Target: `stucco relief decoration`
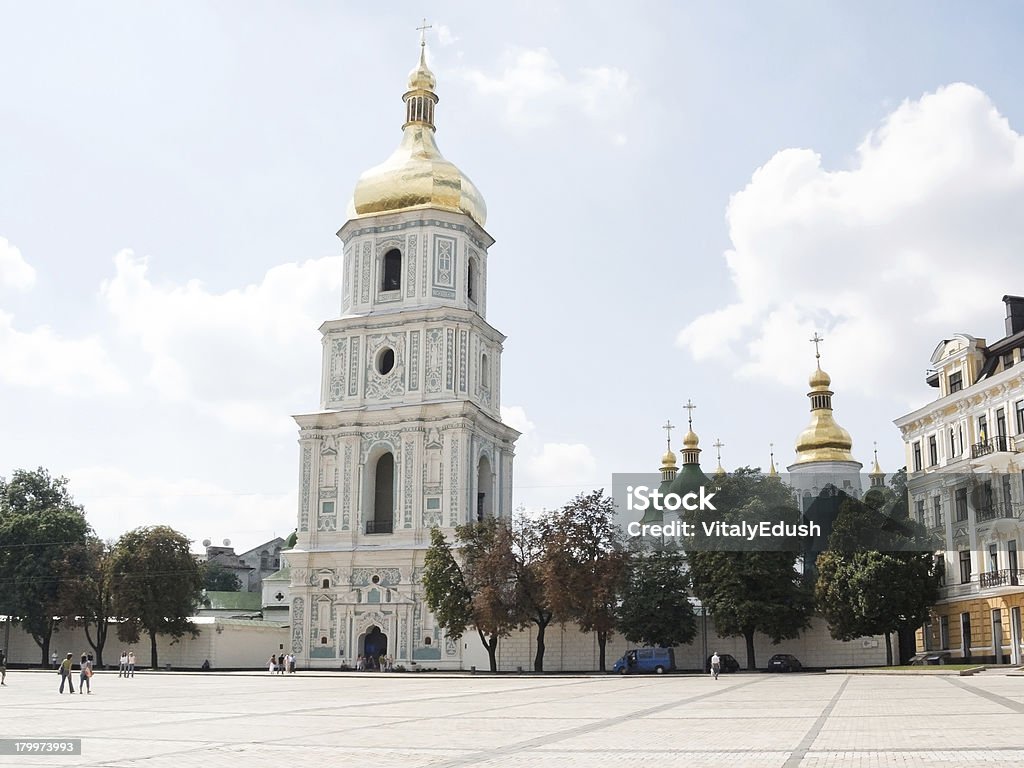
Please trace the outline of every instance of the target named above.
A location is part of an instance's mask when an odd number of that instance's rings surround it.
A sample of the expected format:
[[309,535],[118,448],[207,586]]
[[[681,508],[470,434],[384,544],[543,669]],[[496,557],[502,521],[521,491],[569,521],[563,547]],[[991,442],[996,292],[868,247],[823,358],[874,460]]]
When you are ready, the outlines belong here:
[[370,451],[379,443],[383,443],[394,453],[397,461],[399,451],[400,441],[400,432],[397,430],[376,430],[369,432],[363,434],[362,439],[361,464],[365,465],[367,461]]
[[459,524],[459,513],[460,509],[459,500],[459,446],[458,441],[454,436],[451,443],[450,456],[450,491],[449,524],[453,526]]
[[344,447],[343,474],[343,493],[341,510],[342,530],[350,530],[351,524],[350,516],[351,494],[352,466],[352,446],[347,444]]
[[403,525],[406,529],[413,527],[413,500],[414,478],[414,468],[413,464],[414,456],[414,443],[410,440],[405,441],[404,462],[404,501],[403,506],[404,510]]
[[395,359],[393,368],[386,374],[379,373],[376,364],[367,366],[365,396],[370,399],[379,399],[383,400],[404,394],[405,364],[405,335],[400,333],[394,334],[375,334],[367,337],[367,351],[370,359],[374,361],[381,348],[387,346],[394,350]]
[[408,389],[415,392],[419,387],[419,369],[420,347],[420,331],[410,331],[410,353],[409,358]]
[[347,345],[347,340],[343,338],[336,338],[331,340],[330,353],[330,366],[329,395],[332,400],[341,400],[345,394],[345,386],[347,370],[347,361],[346,357]]
[[467,391],[467,359],[468,337],[467,331],[460,331],[459,346],[459,389],[462,393]]
[[446,389],[450,390],[454,390],[454,362],[455,356],[454,352],[455,340],[455,333],[453,329],[446,329],[446,359],[445,363],[446,377]]
[[445,641],[445,648],[447,656],[456,656],[458,651],[457,646],[455,640],[450,637],[446,636]]
[[294,597],[292,603],[291,615],[290,617],[292,625],[292,653],[301,655],[303,651],[304,623],[304,599],[301,597]]
[[335,487],[337,484],[337,450],[333,447],[336,443],[336,440],[330,438],[329,441],[325,441],[325,448],[321,451],[320,464],[320,483],[321,487]]
[[302,462],[302,473],[301,477],[302,481],[299,529],[302,531],[309,531],[310,497],[311,468],[312,462],[312,447],[308,445],[303,447]]
[[406,261],[407,265],[406,276],[406,293],[407,297],[415,297],[416,277],[417,241],[417,235],[412,234],[408,236],[406,252]]
[[362,634],[368,631],[371,626],[376,626],[380,628],[382,632],[387,633],[389,629],[387,618],[384,614],[378,611],[371,611],[357,616],[356,627],[357,633]]
[[359,350],[359,337],[354,337],[350,339],[349,362],[348,392],[350,396],[357,396],[358,380]]
[[372,576],[377,575],[380,579],[379,583],[374,585],[380,587],[393,587],[401,582],[401,577],[400,570],[395,567],[385,567],[383,568],[357,568],[353,569],[349,580],[351,585],[356,586],[368,586],[372,584]]
[[435,236],[434,242],[435,254],[435,285],[447,287],[454,287],[454,275],[455,239],[446,237]]
[[369,291],[371,276],[371,243],[368,241],[363,244],[361,287],[361,302],[368,303],[370,299]]
[[441,391],[442,385],[443,343],[443,330],[439,328],[431,328],[427,330],[426,349],[426,393],[437,393]]

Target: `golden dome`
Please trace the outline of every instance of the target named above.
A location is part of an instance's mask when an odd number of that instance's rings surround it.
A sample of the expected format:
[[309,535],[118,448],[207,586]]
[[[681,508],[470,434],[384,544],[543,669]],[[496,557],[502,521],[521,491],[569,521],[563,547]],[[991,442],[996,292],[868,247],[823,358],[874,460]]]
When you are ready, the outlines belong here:
[[424,50],[421,45],[420,61],[409,75],[408,90],[403,96],[406,106],[406,120],[400,145],[387,160],[363,173],[357,182],[348,211],[349,219],[376,214],[422,208],[431,208],[466,214],[482,227],[486,221],[486,205],[478,189],[467,176],[441,154],[434,137],[434,107],[439,99],[434,92],[435,78],[425,63]]
[[831,410],[820,409],[812,412],[811,424],[800,434],[796,444],[797,464],[821,461],[855,461],[851,453],[852,439],[849,433],[836,423]]
[[692,427],[686,434],[683,439],[684,449],[694,449],[698,447],[699,443],[699,437],[693,432]]
[[670,450],[663,454],[661,466],[662,469],[677,468],[677,458],[675,453]]
[[830,386],[831,382],[830,376],[824,371],[819,366],[812,374],[809,379],[809,386],[813,389],[826,389]]

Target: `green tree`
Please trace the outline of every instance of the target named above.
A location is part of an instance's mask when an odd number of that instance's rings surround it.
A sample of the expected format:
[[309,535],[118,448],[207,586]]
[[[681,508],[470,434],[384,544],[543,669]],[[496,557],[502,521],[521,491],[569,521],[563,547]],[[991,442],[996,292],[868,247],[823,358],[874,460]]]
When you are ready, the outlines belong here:
[[685,570],[685,556],[680,552],[663,548],[659,548],[633,556],[628,569],[617,613],[618,629],[625,638],[634,643],[662,647],[672,647],[692,642],[697,630],[694,609],[688,594],[689,579]]
[[241,591],[242,583],[236,574],[217,562],[204,562],[200,566],[204,589],[208,591]]
[[49,664],[51,639],[66,603],[64,595],[68,573],[66,559],[70,549],[85,543],[91,531],[81,506],[75,504],[68,490],[67,478],[53,478],[46,469],[41,467],[33,471],[15,470],[9,479],[0,478],[0,589],[3,595],[5,613],[16,617],[41,649],[41,667]]
[[534,664],[534,672],[543,672],[546,628],[552,622],[554,615],[544,581],[545,560],[550,550],[547,537],[549,528],[547,516],[531,517],[520,510],[514,523],[512,543],[516,567],[516,578],[521,609],[525,618],[524,626],[533,623],[537,628]]
[[474,628],[488,653],[490,670],[497,672],[496,651],[499,639],[530,620],[525,613],[518,580],[518,566],[513,549],[513,534],[507,520],[490,518],[479,523],[460,525],[455,529],[461,564],[456,559],[444,535],[435,529],[431,535],[431,545],[426,555],[422,579],[428,604],[438,623],[453,638],[460,638],[470,626]]
[[615,628],[618,597],[629,560],[622,533],[616,524],[614,502],[600,489],[587,493],[581,493],[546,519],[544,533],[546,548],[541,574],[549,608],[562,620],[573,620],[583,632],[594,632],[598,641],[600,671],[606,671],[606,646]]
[[114,614],[113,593],[109,568],[112,551],[112,544],[91,536],[85,543],[73,545],[66,552],[62,566],[66,575],[62,592],[60,614],[65,616],[69,626],[81,626],[84,630],[87,641],[96,653],[96,663],[101,669],[103,665],[103,651],[108,635],[111,618]]
[[900,633],[902,649],[907,643],[901,640],[908,635],[912,638],[917,628],[927,619],[932,605],[938,600],[940,576],[934,555],[935,544],[921,525],[908,518],[905,497],[888,490],[871,489],[862,502],[852,498],[843,503],[829,539],[829,549],[818,557],[818,574],[815,590],[817,608],[826,619],[833,638],[844,640],[870,635],[884,634],[886,641],[887,664],[893,664],[892,632]]
[[[795,540],[778,539],[767,542],[758,541],[739,551],[726,550],[726,546],[742,547],[746,542],[710,540],[699,542],[699,548],[687,553],[693,591],[713,617],[716,630],[723,637],[743,636],[746,643],[747,669],[756,669],[754,638],[756,632],[764,633],[775,643],[798,636],[808,626],[813,603],[812,591],[796,567],[801,544]],[[757,469],[741,468],[732,474],[716,481],[715,511],[695,512],[687,516],[697,526],[711,518],[732,523],[770,521],[794,525],[800,521],[799,513],[793,505],[790,489],[774,477],[764,475]]]
[[165,634],[178,639],[187,633],[194,637],[198,635],[198,630],[189,619],[199,601],[203,582],[198,562],[191,553],[189,538],[167,526],[137,528],[122,535],[113,549],[110,564],[111,581],[114,592],[114,610],[122,620],[117,634],[123,642],[136,643],[144,630],[150,637],[152,668],[158,668],[157,634]]

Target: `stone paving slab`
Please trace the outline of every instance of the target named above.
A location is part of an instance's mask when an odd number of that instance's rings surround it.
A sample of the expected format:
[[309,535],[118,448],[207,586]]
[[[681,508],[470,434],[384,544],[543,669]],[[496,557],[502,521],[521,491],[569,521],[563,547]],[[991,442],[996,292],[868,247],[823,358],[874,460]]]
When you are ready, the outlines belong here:
[[538,677],[527,676],[339,675],[305,673],[289,676],[141,673],[129,681],[104,672],[93,677],[93,695],[58,695],[53,674],[12,671],[0,693],[0,737],[83,738],[82,756],[0,755],[0,768],[55,768],[74,765],[90,768],[279,768],[283,765],[370,765],[381,768],[581,768],[611,766],[801,768],[942,766],[951,767],[1024,765],[1024,680],[990,673],[975,678],[813,675],[733,675],[714,681],[705,676],[623,677],[616,676]]

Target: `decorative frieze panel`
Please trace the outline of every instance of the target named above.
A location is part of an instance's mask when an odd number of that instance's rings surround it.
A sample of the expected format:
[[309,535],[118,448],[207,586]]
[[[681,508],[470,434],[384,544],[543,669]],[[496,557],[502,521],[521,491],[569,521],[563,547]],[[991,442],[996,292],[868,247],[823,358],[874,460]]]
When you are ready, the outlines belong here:
[[404,481],[403,502],[403,528],[413,528],[414,473],[414,443],[410,440],[405,440],[403,480]]
[[450,328],[446,330],[446,346],[445,365],[446,375],[445,379],[446,383],[446,390],[453,391],[454,389],[455,331]]
[[349,341],[349,363],[348,392],[349,396],[356,396],[358,393],[358,383],[359,349],[360,339],[357,337],[352,337]]
[[385,567],[381,568],[357,568],[353,569],[350,577],[350,584],[357,587],[368,586],[373,583],[371,578],[375,575],[379,577],[379,581],[375,586],[386,587],[393,587],[397,585],[401,582],[401,576],[400,569],[396,567]]
[[462,522],[459,518],[459,513],[460,509],[459,500],[460,477],[459,472],[459,445],[457,437],[453,436],[451,440],[450,455],[450,478],[449,487],[450,493],[449,516],[449,525],[454,526]]
[[345,338],[334,338],[330,340],[329,353],[329,373],[328,390],[329,398],[333,401],[341,400],[345,394],[346,376],[348,372],[347,357],[347,349],[348,343]]
[[429,328],[426,333],[425,387],[427,393],[439,393],[442,389],[442,369],[444,356],[443,349],[443,328]]
[[417,247],[417,235],[413,234],[408,235],[406,251],[406,296],[411,298],[415,297],[416,281]]
[[408,380],[408,391],[417,391],[419,388],[419,377],[420,343],[421,333],[418,329],[410,332],[409,336],[410,344]]
[[372,260],[371,253],[371,245],[369,241],[363,243],[363,249],[361,269],[361,300],[364,304],[369,302],[370,298],[371,272],[371,264]]
[[433,240],[434,250],[434,265],[433,286],[438,287],[455,289],[457,240],[450,237],[435,235]]
[[459,331],[459,351],[458,355],[459,363],[459,392],[467,392],[467,362],[468,334],[466,330]]
[[[367,358],[374,362],[366,367],[365,396],[369,399],[385,400],[403,395],[405,391],[405,370],[406,366],[405,335],[401,333],[393,334],[378,334],[367,336]],[[393,368],[383,374],[378,371],[376,360],[379,352],[386,347],[392,349],[394,354]]]
[[292,603],[290,620],[292,625],[292,653],[298,655],[302,655],[304,648],[304,598],[300,597],[294,597]]
[[346,444],[344,448],[344,458],[342,467],[343,477],[343,490],[341,514],[342,530],[351,530],[350,512],[351,506],[351,490],[353,470],[352,463],[352,445]]
[[312,466],[312,447],[308,444],[303,446],[302,455],[301,485],[300,496],[300,508],[299,531],[309,531],[310,501],[310,490]]

